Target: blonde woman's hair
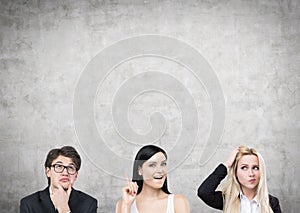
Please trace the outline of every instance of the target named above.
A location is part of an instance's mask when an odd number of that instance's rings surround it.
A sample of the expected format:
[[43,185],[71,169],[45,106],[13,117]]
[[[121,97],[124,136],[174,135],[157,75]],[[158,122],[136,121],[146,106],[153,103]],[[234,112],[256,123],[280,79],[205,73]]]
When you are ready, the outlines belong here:
[[260,176],[260,180],[257,189],[257,198],[259,205],[259,213],[273,213],[269,203],[269,198],[266,177],[266,170],[264,161],[262,157],[255,149],[244,146],[240,146],[232,167],[229,168],[228,175],[224,187],[222,191],[223,192],[224,204],[223,213],[240,213],[240,196],[241,188],[236,176],[236,174],[238,163],[242,156],[249,155],[254,155],[258,157],[259,165]]

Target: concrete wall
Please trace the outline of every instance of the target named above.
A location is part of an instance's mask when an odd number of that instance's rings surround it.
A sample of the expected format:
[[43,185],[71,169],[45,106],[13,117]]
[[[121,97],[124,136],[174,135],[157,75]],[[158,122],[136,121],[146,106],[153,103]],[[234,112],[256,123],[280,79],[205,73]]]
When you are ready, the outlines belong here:
[[300,98],[300,4],[298,0],[269,1],[265,0],[249,1],[226,0],[186,1],[102,1],[96,0],[80,1],[1,1],[0,6],[0,121],[0,212],[18,212],[20,198],[47,186],[43,165],[47,153],[51,148],[69,144],[77,148],[82,157],[83,164],[75,187],[96,197],[99,203],[99,212],[113,212],[115,204],[121,195],[121,189],[124,184],[124,173],[131,174],[132,158],[142,144],[157,143],[169,152],[169,184],[171,192],[184,194],[189,200],[192,212],[218,212],[206,206],[196,195],[197,186],[234,147],[244,144],[257,148],[264,157],[267,165],[269,191],[279,198],[283,212],[297,213],[300,206],[300,162],[299,158]]

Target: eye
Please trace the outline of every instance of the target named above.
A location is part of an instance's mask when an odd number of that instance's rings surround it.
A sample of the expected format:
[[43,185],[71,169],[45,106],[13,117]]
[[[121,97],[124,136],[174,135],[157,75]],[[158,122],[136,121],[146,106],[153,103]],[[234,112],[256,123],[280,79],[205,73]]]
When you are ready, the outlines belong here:
[[167,164],[168,163],[164,162],[160,165],[163,166],[167,166]]
[[242,165],[241,170],[246,171],[247,170],[247,166],[243,166]]
[[157,166],[153,163],[148,165],[150,166],[148,167],[153,167]]
[[75,171],[77,169],[73,166],[68,166],[68,170],[71,171]]
[[56,163],[55,167],[60,170],[61,169],[63,168],[63,165],[57,164]]
[[255,170],[259,170],[259,167],[258,166],[254,166],[253,169]]

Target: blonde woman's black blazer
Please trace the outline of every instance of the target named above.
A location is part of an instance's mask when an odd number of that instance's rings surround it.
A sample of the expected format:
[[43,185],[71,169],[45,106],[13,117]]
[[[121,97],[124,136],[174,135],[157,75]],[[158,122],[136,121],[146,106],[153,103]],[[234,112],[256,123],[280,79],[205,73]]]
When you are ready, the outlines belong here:
[[[223,210],[223,199],[222,192],[220,191],[216,191],[217,188],[220,183],[227,175],[227,169],[225,165],[221,164],[202,182],[198,189],[198,197],[203,200],[206,204],[213,208],[221,210]],[[279,200],[275,197],[271,195],[269,195],[269,199],[270,205],[274,213],[281,213],[281,209],[280,207]]]

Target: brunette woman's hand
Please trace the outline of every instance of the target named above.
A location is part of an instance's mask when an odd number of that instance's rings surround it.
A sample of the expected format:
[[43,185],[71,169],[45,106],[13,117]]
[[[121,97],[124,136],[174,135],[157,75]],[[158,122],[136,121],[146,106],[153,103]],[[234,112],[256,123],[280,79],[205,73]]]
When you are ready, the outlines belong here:
[[126,176],[126,181],[127,185],[126,186],[122,188],[122,199],[117,202],[116,209],[116,213],[129,213],[132,205],[137,196],[138,186],[136,182],[132,182],[128,180],[130,179]]
[[133,182],[129,181],[128,177],[126,177],[126,181],[127,185],[122,189],[122,203],[126,205],[130,205],[131,206],[136,197],[138,189],[138,186],[136,182]]
[[225,161],[226,162],[224,162],[227,167],[230,168],[233,164],[235,160],[236,156],[239,151],[239,148],[235,148],[237,149],[232,150]]

